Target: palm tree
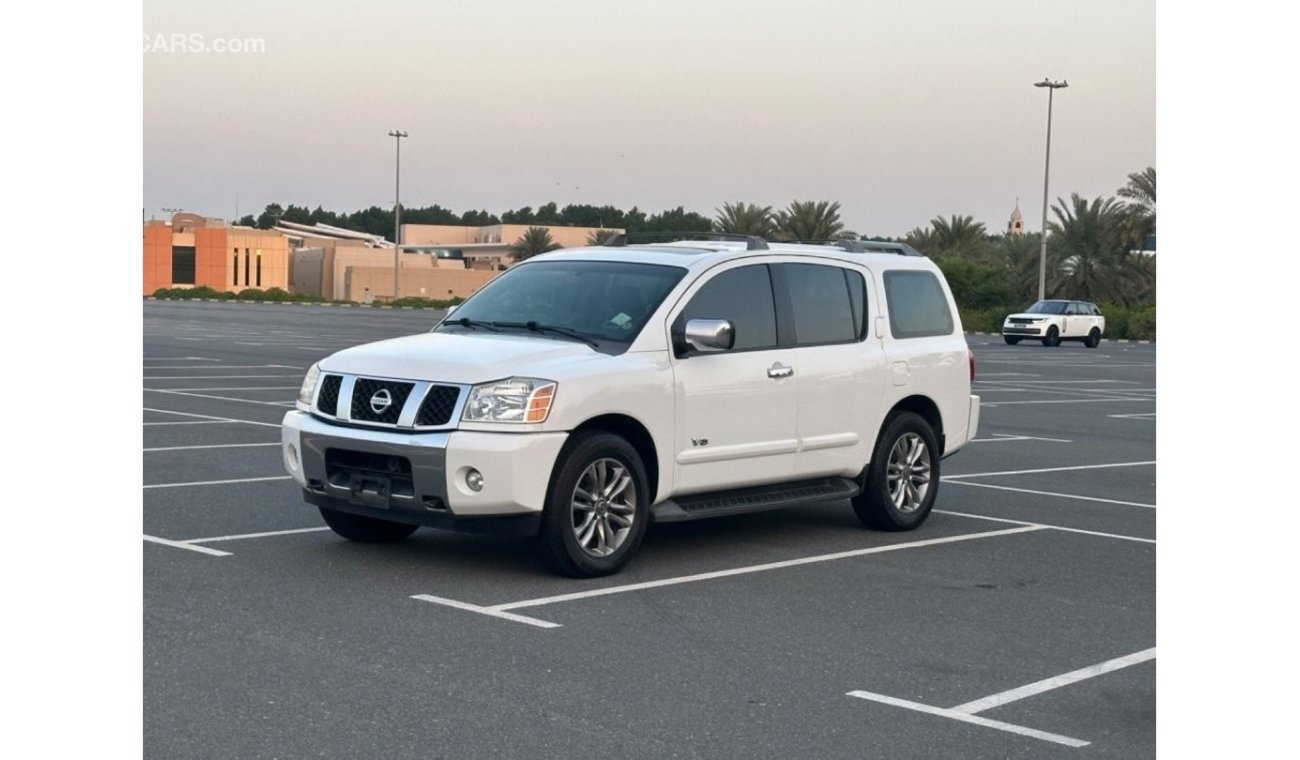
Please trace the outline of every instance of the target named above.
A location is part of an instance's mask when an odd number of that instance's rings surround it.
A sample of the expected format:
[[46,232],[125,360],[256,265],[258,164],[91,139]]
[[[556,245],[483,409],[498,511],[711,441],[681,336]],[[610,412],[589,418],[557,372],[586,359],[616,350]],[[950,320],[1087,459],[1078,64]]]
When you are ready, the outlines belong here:
[[844,239],[857,236],[850,231],[846,230],[839,216],[840,202],[820,201],[792,201],[786,210],[779,211],[776,216],[777,236],[789,240],[809,240]]
[[1127,199],[1123,206],[1127,217],[1125,225],[1126,240],[1130,250],[1141,250],[1148,236],[1156,233],[1156,170],[1152,167],[1148,167],[1141,172],[1129,174],[1127,184],[1117,191],[1120,197]]
[[619,233],[614,230],[606,229],[596,229],[587,236],[586,244],[590,246],[597,246],[604,245],[605,242]]
[[933,254],[937,254],[939,250],[939,246],[936,236],[932,227],[928,227],[924,228],[916,227],[904,236],[903,242],[928,256]]
[[775,214],[770,206],[759,207],[755,204],[747,204],[743,202],[725,203],[721,210],[715,209],[717,216],[713,224],[714,228],[717,232],[753,235],[770,240],[777,232]]
[[1049,223],[1049,251],[1056,262],[1056,281],[1049,290],[1059,297],[1115,301],[1127,305],[1150,296],[1154,283],[1154,269],[1144,257],[1130,252],[1126,235],[1128,218],[1123,205],[1113,197],[1087,200],[1073,193],[1068,205],[1061,200],[1052,208],[1057,221]]
[[972,216],[953,215],[946,220],[941,217],[934,218],[931,223],[937,248],[934,255],[949,256],[973,259],[983,258],[987,248],[987,229],[983,223],[974,221]]
[[546,227],[533,226],[527,229],[525,233],[508,248],[517,261],[522,261],[536,255],[561,248],[562,246],[554,242],[549,231]]

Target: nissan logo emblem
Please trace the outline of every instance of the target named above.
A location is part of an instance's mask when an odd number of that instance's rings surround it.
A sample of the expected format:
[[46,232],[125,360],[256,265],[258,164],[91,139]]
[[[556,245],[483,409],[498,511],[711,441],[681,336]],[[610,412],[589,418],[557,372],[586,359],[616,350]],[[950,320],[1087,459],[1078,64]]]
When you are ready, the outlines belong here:
[[393,402],[392,396],[387,389],[381,389],[371,396],[369,403],[371,408],[375,414],[381,414],[391,406]]

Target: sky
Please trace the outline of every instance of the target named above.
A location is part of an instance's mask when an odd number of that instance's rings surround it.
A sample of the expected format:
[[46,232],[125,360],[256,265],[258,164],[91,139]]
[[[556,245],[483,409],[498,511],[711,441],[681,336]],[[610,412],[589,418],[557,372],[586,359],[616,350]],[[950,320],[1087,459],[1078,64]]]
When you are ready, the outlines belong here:
[[[144,5],[144,212],[154,217],[174,207],[228,219],[279,202],[344,211],[394,203],[395,146],[389,130],[406,130],[401,159],[402,204],[501,211],[546,203],[592,203],[654,211],[680,206],[711,216],[726,201],[783,207],[792,200],[836,200],[847,227],[865,235],[900,236],[938,216],[969,215],[1000,233],[1018,199],[1029,230],[1040,228],[1048,91],[1031,86],[1046,77],[1070,83],[1054,97],[1050,197],[1113,195],[1131,173],[1156,165],[1155,3],[1101,0],[1085,3],[1050,0],[894,0],[664,0],[629,2],[479,0],[371,2],[148,2]],[[220,41],[242,44],[253,52],[195,52]]]

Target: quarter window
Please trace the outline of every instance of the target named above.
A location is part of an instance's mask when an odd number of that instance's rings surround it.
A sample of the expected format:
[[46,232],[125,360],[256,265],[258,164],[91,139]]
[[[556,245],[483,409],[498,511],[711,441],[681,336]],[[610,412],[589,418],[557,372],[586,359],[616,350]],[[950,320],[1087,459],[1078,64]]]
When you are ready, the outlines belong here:
[[954,328],[953,319],[945,294],[937,278],[930,271],[887,271],[883,278],[892,334],[894,338],[911,338],[951,334]]
[[776,315],[770,274],[767,265],[750,265],[726,271],[709,280],[692,298],[679,319],[681,326],[689,319],[726,319],[732,323],[735,337],[732,350],[749,350],[775,347],[777,343]]

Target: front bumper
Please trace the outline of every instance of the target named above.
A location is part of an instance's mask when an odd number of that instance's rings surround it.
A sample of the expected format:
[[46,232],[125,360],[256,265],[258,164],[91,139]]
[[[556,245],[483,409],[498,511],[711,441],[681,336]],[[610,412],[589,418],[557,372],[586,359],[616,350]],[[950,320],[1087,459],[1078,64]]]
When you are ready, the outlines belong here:
[[1002,332],[1003,335],[1016,336],[1030,336],[1041,337],[1043,328],[1023,325],[1004,325]]
[[[288,411],[283,419],[281,450],[286,470],[310,494],[309,501],[348,511],[410,523],[446,527],[447,518],[477,518],[508,515],[537,515],[542,511],[552,469],[568,433],[489,433],[457,430],[423,433],[409,433],[355,428],[327,423],[303,411]],[[482,473],[483,489],[474,492],[466,483],[466,475],[471,468]]]

